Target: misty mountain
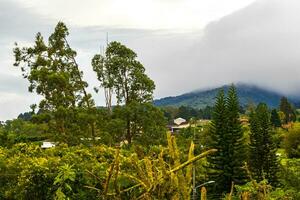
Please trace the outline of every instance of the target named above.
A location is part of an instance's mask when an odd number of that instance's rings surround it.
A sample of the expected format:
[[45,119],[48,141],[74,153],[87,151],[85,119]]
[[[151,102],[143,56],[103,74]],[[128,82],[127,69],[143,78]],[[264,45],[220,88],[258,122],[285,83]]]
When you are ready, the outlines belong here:
[[[157,106],[172,106],[176,107],[183,106],[189,106],[195,108],[203,108],[207,106],[213,106],[215,101],[215,97],[217,96],[219,90],[223,88],[226,94],[230,86],[231,85],[224,85],[226,86],[206,90],[198,91],[187,93],[177,96],[167,97],[160,99],[155,100],[154,103]],[[283,95],[279,93],[269,90],[256,86],[244,84],[237,84],[236,87],[240,103],[243,107],[253,103],[257,105],[258,103],[262,102],[266,103],[269,107],[273,108],[277,108],[279,104],[280,100]],[[300,102],[300,98],[292,97],[288,97],[294,104],[298,104]]]

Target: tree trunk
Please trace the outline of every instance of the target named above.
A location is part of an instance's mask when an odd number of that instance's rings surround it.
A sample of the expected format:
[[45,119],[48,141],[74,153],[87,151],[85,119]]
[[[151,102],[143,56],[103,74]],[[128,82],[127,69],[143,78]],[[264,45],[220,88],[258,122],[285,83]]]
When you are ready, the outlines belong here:
[[131,133],[130,120],[127,119],[127,130],[126,139],[128,142],[128,144],[131,144],[132,137]]

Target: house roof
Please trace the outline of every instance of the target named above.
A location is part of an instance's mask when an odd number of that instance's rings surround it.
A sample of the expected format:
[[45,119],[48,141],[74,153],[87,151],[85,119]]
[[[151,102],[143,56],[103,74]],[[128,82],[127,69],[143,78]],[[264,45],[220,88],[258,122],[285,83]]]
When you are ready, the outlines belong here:
[[182,118],[176,118],[178,119],[174,119],[174,124],[179,125],[180,125],[186,122],[186,120]]
[[48,148],[55,147],[55,143],[53,142],[43,142],[43,145],[42,143],[41,148]]

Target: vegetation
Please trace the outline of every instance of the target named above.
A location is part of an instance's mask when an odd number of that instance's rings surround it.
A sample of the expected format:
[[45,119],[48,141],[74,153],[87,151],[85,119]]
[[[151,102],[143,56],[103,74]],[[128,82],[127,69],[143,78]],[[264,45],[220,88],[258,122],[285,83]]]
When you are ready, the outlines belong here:
[[[91,96],[86,90],[88,84],[82,79],[83,74],[80,70],[75,58],[77,53],[70,46],[67,40],[69,33],[67,27],[60,21],[56,27],[54,33],[49,36],[48,44],[45,43],[42,36],[39,32],[36,37],[35,45],[31,47],[19,48],[18,46],[14,49],[15,59],[15,66],[20,66],[24,77],[30,82],[29,91],[34,92],[44,97],[39,104],[39,112],[32,116],[31,121],[38,123],[47,125],[47,131],[52,137],[52,139],[70,144],[79,144],[82,138],[90,138],[94,140],[97,137],[104,137],[108,143],[120,142],[125,140],[130,144],[134,138],[138,141],[144,142],[146,138],[156,140],[158,144],[163,137],[165,125],[163,116],[160,110],[151,105],[153,91],[155,87],[154,82],[145,74],[145,70],[142,64],[136,60],[137,54],[125,46],[117,42],[111,42],[107,48],[105,56],[97,55],[93,58],[92,63],[94,69],[98,76],[101,87],[105,88],[107,103],[107,109],[97,109]],[[116,94],[118,105],[112,110],[111,102],[113,93]],[[35,109],[33,105],[33,114]]]
[[8,199],[64,199],[68,198],[73,199],[127,199],[138,198],[149,199],[155,197],[158,199],[188,199],[191,192],[190,184],[192,179],[192,163],[214,152],[215,150],[206,151],[199,155],[194,156],[194,144],[191,143],[186,161],[182,162],[185,158],[179,151],[176,144],[175,138],[169,134],[167,139],[168,143],[167,147],[158,146],[154,146],[146,156],[142,157],[139,156],[140,152],[130,149],[116,148],[103,145],[88,147],[82,145],[70,147],[64,144],[62,144],[52,149],[42,150],[38,145],[21,143],[14,145],[11,149],[0,148],[0,155],[1,173],[0,190],[1,198]]
[[280,117],[276,109],[273,109],[271,112],[271,118],[270,120],[273,127],[277,128],[281,127],[282,123],[281,122]]
[[209,146],[213,148],[219,149],[217,153],[208,157],[209,166],[208,164],[209,171],[208,176],[210,180],[216,181],[216,185],[215,192],[219,194],[230,192],[232,183],[240,184],[245,183],[245,179],[246,177],[245,172],[242,168],[246,159],[246,149],[241,123],[239,120],[239,105],[236,92],[234,86],[232,86],[226,99],[222,90],[217,97],[213,118],[211,125],[211,132],[212,142]]
[[[232,85],[224,91],[219,91],[216,101],[209,100],[213,107],[193,108],[193,105],[185,106],[160,108],[153,105],[154,82],[146,75],[144,66],[138,61],[136,53],[119,42],[110,42],[104,55],[96,54],[91,63],[99,81],[96,90],[103,89],[106,101],[106,107],[97,107],[92,97],[87,91],[88,83],[83,80],[83,73],[76,61],[76,51],[71,48],[67,39],[69,32],[64,23],[59,22],[46,43],[39,32],[33,46],[21,48],[17,45],[14,50],[15,65],[22,70],[23,77],[29,81],[29,91],[37,93],[42,98],[38,105],[33,104],[30,111],[19,115],[17,119],[8,120],[0,123],[0,199],[59,199],[171,199],[175,200],[184,199],[257,199],[261,200],[300,199],[300,123],[295,121],[297,113],[287,98],[282,98],[279,108],[270,111],[266,104],[251,104],[246,111],[241,108],[238,97],[239,89]],[[186,118],[189,122],[176,133],[171,133],[166,129],[167,123],[179,117]],[[55,147],[45,149],[40,146],[44,141],[53,142]],[[268,97],[277,98],[268,92]]]
[[273,140],[271,131],[270,118],[267,105],[265,104],[259,104],[256,109],[256,110],[251,113],[250,120],[250,126],[251,130],[250,139],[250,160],[249,164],[254,177],[258,181],[262,181],[266,179],[273,185],[277,185],[277,178],[278,166],[276,152],[276,146]]
[[288,157],[291,158],[300,158],[300,128],[299,124],[295,124],[288,132],[286,132],[284,139],[284,147]]
[[285,124],[290,123],[288,122],[296,121],[296,115],[295,111],[292,106],[291,104],[286,97],[282,97],[280,103],[280,110],[284,115],[283,120]]
[[[36,35],[35,46],[20,48],[18,46],[14,49],[15,61],[15,66],[20,66],[24,77],[31,83],[28,88],[30,92],[35,92],[44,97],[39,104],[41,115],[37,115],[36,120],[43,122],[47,121],[49,131],[66,142],[75,135],[81,135],[84,137],[95,137],[94,121],[87,114],[96,108],[90,94],[86,92],[87,83],[82,78],[82,73],[75,59],[76,53],[69,45],[66,38],[69,34],[67,27],[60,21],[56,27],[54,33],[50,35],[47,45],[40,32]],[[86,118],[86,124],[80,126],[80,118]],[[83,134],[88,133],[88,135]]]
[[[138,122],[138,113],[130,112],[138,109],[139,104],[145,104],[152,101],[152,95],[155,88],[155,84],[145,73],[145,69],[141,63],[136,58],[137,56],[135,52],[123,45],[117,42],[111,42],[107,48],[105,57],[100,55],[95,55],[92,61],[93,68],[96,72],[101,85],[105,90],[106,103],[108,107],[108,110],[111,110],[112,92],[116,94],[117,105],[124,103],[125,108],[130,110],[125,114],[126,126],[126,133],[125,137],[128,142],[131,143],[133,137],[139,133]],[[151,105],[145,105],[144,110]]]

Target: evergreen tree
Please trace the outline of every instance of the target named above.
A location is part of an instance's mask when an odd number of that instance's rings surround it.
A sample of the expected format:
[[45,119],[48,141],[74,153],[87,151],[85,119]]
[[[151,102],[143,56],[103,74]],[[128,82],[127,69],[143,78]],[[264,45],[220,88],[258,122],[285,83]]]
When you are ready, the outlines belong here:
[[281,121],[278,113],[276,109],[273,109],[271,112],[271,118],[270,120],[273,127],[281,127]]
[[281,110],[284,114],[285,115],[284,122],[286,124],[293,121],[296,121],[296,115],[294,110],[292,106],[286,97],[282,97],[280,103],[280,112]]
[[265,177],[272,185],[276,184],[277,180],[276,174],[278,170],[277,160],[276,155],[276,147],[272,139],[270,125],[270,116],[268,110],[267,104],[259,104],[256,109],[256,110],[251,113],[250,118],[250,127],[251,131],[250,138],[250,168],[253,173],[256,180],[259,181],[263,180]]
[[228,130],[227,135],[229,143],[228,149],[229,153],[229,160],[228,171],[230,179],[229,178],[228,183],[234,182],[236,184],[242,184],[246,182],[246,174],[244,169],[242,168],[246,159],[247,155],[247,150],[243,131],[241,122],[239,118],[239,112],[240,108],[237,93],[235,87],[232,85],[229,90],[227,100],[228,123],[227,128]]
[[226,180],[224,174],[224,152],[226,151],[226,147],[223,146],[226,144],[224,137],[227,131],[227,113],[225,99],[223,90],[221,90],[218,95],[216,101],[212,118],[210,130],[211,140],[210,148],[214,148],[218,150],[217,152],[207,158],[209,171],[208,170],[209,180],[216,181],[215,188],[214,187],[216,193],[221,194],[225,190],[224,188],[226,185]]
[[218,152],[208,157],[209,179],[210,180],[216,181],[215,193],[219,194],[226,193],[230,191],[232,182],[236,184],[241,184],[245,182],[245,173],[242,168],[246,157],[246,148],[243,133],[242,127],[239,118],[239,104],[237,94],[233,85],[229,90],[227,99],[224,96],[224,92],[220,91],[217,97],[214,110],[210,132],[211,132],[212,142],[209,147],[213,148],[218,149]]

